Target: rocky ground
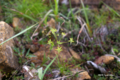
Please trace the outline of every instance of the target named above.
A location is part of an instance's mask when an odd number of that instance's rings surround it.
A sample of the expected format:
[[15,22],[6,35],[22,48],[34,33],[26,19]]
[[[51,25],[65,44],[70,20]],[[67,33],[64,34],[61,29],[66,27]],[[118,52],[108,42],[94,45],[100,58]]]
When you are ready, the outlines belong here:
[[[6,1],[2,0],[0,6],[0,64],[0,80],[86,80],[84,79],[93,80],[120,80],[119,64],[120,66],[120,42],[119,44],[120,38],[120,25],[119,4],[120,4],[119,0],[110,1],[106,0],[83,0],[84,5],[78,0],[71,0],[71,4],[64,0],[60,0],[59,5],[54,3],[50,3],[49,1],[45,2],[41,1],[43,4],[37,5],[37,0],[34,3],[34,0],[31,1],[32,3],[26,0],[23,6],[24,1],[20,3],[15,0]],[[40,5],[44,9],[42,14],[37,13],[37,11],[34,13],[35,9],[37,10]],[[29,14],[26,12],[32,12],[32,7],[29,5],[32,4],[36,7],[33,9],[33,13]],[[28,4],[29,8],[24,5]],[[51,8],[47,9],[46,5]],[[34,14],[38,15],[37,18]],[[67,6],[61,4],[67,4]],[[88,5],[90,7],[84,7]],[[24,12],[23,8],[25,9],[25,14]],[[23,7],[22,9],[19,7]],[[45,9],[46,11],[44,14]],[[53,13],[52,10],[50,10],[53,9]],[[58,13],[57,11],[58,8]]]

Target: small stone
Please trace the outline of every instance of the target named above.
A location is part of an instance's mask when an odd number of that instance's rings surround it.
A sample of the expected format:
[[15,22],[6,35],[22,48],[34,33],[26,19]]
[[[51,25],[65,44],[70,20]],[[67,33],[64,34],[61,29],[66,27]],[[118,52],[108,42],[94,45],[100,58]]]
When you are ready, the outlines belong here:
[[72,69],[74,70],[71,70],[73,74],[77,74],[78,72],[78,76],[73,80],[80,80],[91,79],[91,78],[87,71],[76,69]]
[[25,79],[26,80],[39,80],[38,75],[37,76],[38,71],[35,69],[29,66],[24,65],[23,67],[23,71]]
[[100,57],[96,60],[95,59],[95,63],[98,64],[102,64],[103,63],[108,64],[112,62],[113,60],[114,62],[114,57],[113,56],[105,55]]
[[76,79],[78,80],[91,79],[91,78],[87,71],[86,71],[79,73],[79,75],[80,77]]
[[50,21],[47,22],[47,25],[53,28],[55,28],[56,23],[54,19],[52,18],[51,17]]
[[81,59],[79,55],[73,50],[70,48],[69,47],[70,52],[75,59],[80,60]]
[[16,17],[14,17],[13,20],[12,24],[15,29],[17,27],[22,29],[23,27],[23,25],[20,19]]

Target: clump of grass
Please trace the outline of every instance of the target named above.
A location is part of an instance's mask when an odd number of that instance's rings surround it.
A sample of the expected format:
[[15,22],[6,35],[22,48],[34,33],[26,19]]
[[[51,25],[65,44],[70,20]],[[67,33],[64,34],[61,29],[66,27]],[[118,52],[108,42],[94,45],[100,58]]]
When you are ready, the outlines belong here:
[[93,25],[99,27],[106,24],[107,22],[107,20],[108,16],[106,15],[100,14],[102,15],[95,15],[95,20],[94,18],[95,24]]
[[[15,0],[10,2],[12,6],[12,8],[16,10],[17,11],[11,12],[13,13],[19,17],[23,17],[23,15],[22,14],[30,16],[35,19],[37,19],[42,18],[46,11],[47,11],[49,7],[47,5],[46,6],[42,0],[29,0],[31,1],[27,0]],[[26,18],[25,15],[24,17]],[[21,13],[18,13],[19,12]]]
[[92,35],[92,31],[90,27],[90,25],[86,11],[83,1],[81,0],[81,2],[83,9],[86,21],[87,25],[86,27],[87,27],[88,32],[91,37]]

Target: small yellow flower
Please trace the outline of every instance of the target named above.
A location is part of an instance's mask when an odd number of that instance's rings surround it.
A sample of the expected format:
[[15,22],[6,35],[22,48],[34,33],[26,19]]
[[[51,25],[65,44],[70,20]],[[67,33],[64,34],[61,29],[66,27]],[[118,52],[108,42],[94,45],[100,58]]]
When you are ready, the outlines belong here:
[[56,35],[59,36],[59,34]]
[[53,44],[52,43],[51,38],[48,42],[49,45]]
[[58,46],[56,50],[58,51],[59,54],[62,50],[62,47],[60,47]]
[[65,36],[66,34],[62,32],[62,36]]
[[54,34],[56,34],[54,33],[58,31],[57,30],[53,28],[51,28],[51,32]]
[[57,44],[63,44],[63,42],[57,41]]
[[43,32],[41,33],[43,33],[47,30],[45,29],[41,31]]
[[69,38],[71,39],[67,42],[73,43],[73,41],[74,43],[73,38]]
[[41,32],[44,33],[44,30]]

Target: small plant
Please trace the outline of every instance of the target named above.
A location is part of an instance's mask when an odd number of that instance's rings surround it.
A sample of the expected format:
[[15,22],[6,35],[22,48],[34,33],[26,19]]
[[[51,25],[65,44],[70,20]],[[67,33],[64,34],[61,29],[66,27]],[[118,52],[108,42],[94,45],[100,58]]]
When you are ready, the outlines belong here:
[[44,56],[42,61],[42,65],[43,65],[49,60],[51,59],[48,57],[47,58],[44,52]]
[[[61,73],[64,74],[65,71],[68,70],[69,65],[68,67],[67,64],[68,63],[61,62],[58,57],[59,54],[60,56],[60,51],[61,53],[62,49],[61,45],[66,42],[62,42],[61,38],[60,38],[56,35],[60,35],[59,36],[61,35],[64,36],[66,34],[64,33],[60,33],[62,34],[57,33],[57,30],[53,28],[50,29],[52,34],[54,35],[55,39],[55,41],[51,41],[53,40],[49,39],[48,43],[50,46],[50,50],[52,50],[54,46],[57,46],[56,50],[58,53],[57,55],[56,53],[57,61],[57,66],[58,66]],[[70,38],[68,42],[70,43],[70,44],[74,42],[73,38]]]
[[82,57],[87,60],[90,60],[91,59],[90,54],[83,54]]
[[96,15],[95,18],[94,22],[95,22],[94,26],[98,26],[101,27],[101,26],[106,24],[107,20],[107,16],[102,14],[100,15]]
[[27,51],[25,55],[25,48],[21,48],[23,49],[21,50],[18,48],[15,47],[13,48],[14,50],[17,54],[14,55],[17,55],[19,58],[19,62],[21,65],[24,61],[25,60],[33,58],[31,57],[37,57],[35,56],[34,55],[29,53],[30,50]]
[[[48,43],[51,47],[49,48],[52,49],[55,45],[57,42],[57,46],[58,46],[56,50],[58,51],[59,54],[62,50],[62,47],[59,46],[65,42],[61,42],[61,38],[60,40],[57,36],[58,34],[60,36],[60,34],[59,34],[57,33],[56,35],[57,30],[53,28],[52,28],[50,29],[56,40],[56,43],[54,43],[53,40],[52,42],[50,38],[48,42]],[[73,41],[74,43],[73,38],[69,38],[71,39],[67,42],[73,43]],[[65,34],[63,33],[61,33],[61,35],[63,35]]]
[[22,76],[13,76],[13,80],[18,80],[22,79],[23,80],[25,78]]

